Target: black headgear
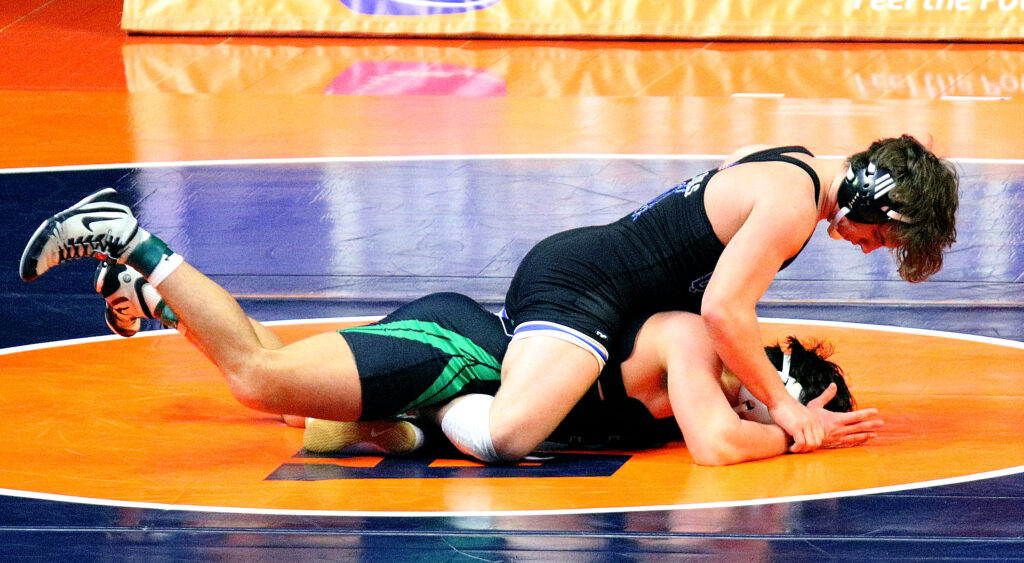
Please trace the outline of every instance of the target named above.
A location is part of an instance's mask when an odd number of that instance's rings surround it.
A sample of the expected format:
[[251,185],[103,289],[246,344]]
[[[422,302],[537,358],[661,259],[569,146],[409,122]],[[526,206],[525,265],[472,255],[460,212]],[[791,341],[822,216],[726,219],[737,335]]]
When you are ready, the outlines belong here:
[[876,166],[872,161],[867,166],[855,169],[851,166],[848,170],[844,179],[839,186],[837,198],[840,209],[833,223],[838,222],[844,215],[851,221],[868,224],[881,224],[891,220],[912,224],[912,219],[904,216],[896,210],[897,205],[892,201],[888,194],[897,184],[889,171]]

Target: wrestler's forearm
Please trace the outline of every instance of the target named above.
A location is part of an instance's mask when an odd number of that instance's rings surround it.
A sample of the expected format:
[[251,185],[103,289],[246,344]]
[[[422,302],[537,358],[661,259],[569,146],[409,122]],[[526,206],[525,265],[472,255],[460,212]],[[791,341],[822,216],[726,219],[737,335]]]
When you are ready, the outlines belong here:
[[732,440],[731,444],[733,448],[734,463],[764,459],[787,453],[790,442],[790,438],[779,426],[762,424],[741,419],[739,430]]
[[711,448],[701,448],[698,452],[691,447],[691,454],[696,464],[710,466],[721,466],[769,458],[788,453],[789,437],[780,427],[742,420],[736,420],[734,424],[730,424],[727,430],[718,432],[714,438],[715,446]]
[[703,309],[702,315],[708,334],[716,351],[721,359],[737,376],[748,390],[770,408],[785,400],[791,400],[775,370],[765,354],[762,346],[760,328],[754,311],[734,306],[721,305]]

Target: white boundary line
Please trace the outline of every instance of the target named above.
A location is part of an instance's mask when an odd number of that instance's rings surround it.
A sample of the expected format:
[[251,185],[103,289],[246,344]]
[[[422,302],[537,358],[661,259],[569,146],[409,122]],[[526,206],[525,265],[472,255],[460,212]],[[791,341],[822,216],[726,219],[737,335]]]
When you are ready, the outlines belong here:
[[[182,505],[101,499],[6,489],[0,489],[0,494],[15,497],[103,506],[224,513],[276,515],[357,517],[476,517],[562,515],[726,508],[797,502],[897,492],[938,486],[964,483],[1024,473],[1024,465],[974,474],[905,484],[844,491],[783,497],[687,504],[635,506],[582,509],[499,511],[348,511],[269,509],[213,506]],[[759,318],[760,322],[767,324],[791,324],[846,328],[908,334],[915,334],[983,343],[1017,349],[1024,349],[1024,343],[996,338],[930,330],[846,322],[772,318]],[[0,349],[0,355],[86,343],[123,339],[115,335],[64,340]],[[371,321],[381,316],[363,316],[271,321],[263,324],[274,326]],[[135,338],[160,336],[177,332],[172,330],[157,330],[140,333]]]
[[[0,356],[10,354],[29,351],[96,342],[111,341],[121,341],[125,338],[114,334],[98,336],[86,337],[39,343],[5,348],[0,348]],[[367,322],[378,320],[383,316],[377,315],[375,316],[342,317],[315,319],[301,319],[270,321],[260,323],[269,326],[281,326],[328,323]],[[178,333],[173,329],[160,329],[140,332],[135,335],[132,339],[153,337]]]
[[809,326],[836,327],[906,334],[912,334],[983,343],[1018,349],[1024,349],[1024,342],[998,338],[934,330],[849,322],[799,319],[764,318],[758,317],[759,322],[767,324],[803,324]]
[[667,511],[730,508],[799,502],[899,492],[924,488],[965,483],[1024,473],[1024,465],[965,476],[939,479],[908,484],[824,493],[757,499],[700,503],[579,509],[468,511],[349,511],[254,508],[168,504],[131,501],[120,501],[6,489],[0,489],[0,495],[41,500],[67,502],[89,505],[174,511],[271,515],[351,517],[479,517],[544,516],[619,513],[651,511]]
[[[326,163],[363,163],[408,161],[417,162],[471,160],[578,160],[594,159],[615,160],[658,160],[677,161],[722,160],[728,155],[720,154],[657,154],[550,153],[546,154],[493,154],[356,156],[289,158],[267,158],[121,163],[11,168],[0,169],[0,175],[51,172],[130,169],[143,169],[212,166],[235,166]],[[954,158],[949,158],[951,162],[962,163],[1013,164],[1024,164],[1024,159]],[[841,159],[846,157],[835,155],[818,155],[821,159]]]
[[[794,319],[763,317],[758,317],[758,321],[765,324],[794,324],[812,326],[834,327],[928,336],[982,343],[1024,350],[1024,343],[1007,339],[934,330],[862,323],[805,319]],[[95,342],[115,340],[120,341],[123,337],[112,334],[47,342],[4,348],[0,348],[0,356],[15,353]],[[370,322],[381,319],[382,315],[349,317],[333,317],[309,319],[293,319],[261,322],[268,326],[280,326],[362,322]],[[172,329],[160,329],[137,333],[133,338],[147,338],[177,333]]]

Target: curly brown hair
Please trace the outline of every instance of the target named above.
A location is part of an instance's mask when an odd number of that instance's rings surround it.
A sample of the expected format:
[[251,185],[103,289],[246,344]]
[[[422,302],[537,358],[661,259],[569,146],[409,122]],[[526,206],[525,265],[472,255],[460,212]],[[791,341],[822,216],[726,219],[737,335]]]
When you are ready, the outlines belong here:
[[846,161],[855,168],[866,166],[869,161],[889,171],[897,183],[890,196],[902,214],[915,222],[911,223],[891,221],[891,228],[898,245],[894,250],[900,277],[911,282],[924,281],[942,268],[944,251],[956,240],[955,216],[958,206],[958,174],[951,163],[939,158],[912,136],[904,135],[897,138],[881,139],[871,144],[868,150],[850,156]]

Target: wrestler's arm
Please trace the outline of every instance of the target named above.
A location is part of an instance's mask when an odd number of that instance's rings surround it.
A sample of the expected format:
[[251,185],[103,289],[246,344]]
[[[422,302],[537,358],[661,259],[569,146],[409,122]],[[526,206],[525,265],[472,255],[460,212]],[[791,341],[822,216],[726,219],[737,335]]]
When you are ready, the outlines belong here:
[[657,339],[656,347],[641,346],[639,341],[637,351],[655,350],[660,359],[661,369],[666,373],[668,396],[672,410],[694,462],[700,465],[718,466],[771,457],[786,453],[789,442],[787,434],[779,427],[742,420],[733,410],[718,380],[723,366],[700,324],[688,325],[678,322],[673,325],[665,323],[653,324],[640,334],[642,338]]
[[689,451],[695,463],[708,466],[720,466],[773,457],[787,453],[789,442],[787,434],[778,426],[761,424],[740,419],[728,404],[720,390],[715,391],[710,385],[704,386],[698,385],[681,393],[682,397],[672,397],[673,408]]
[[[650,318],[640,333],[633,355],[623,369],[654,370],[665,373],[670,404],[692,457],[697,464],[717,466],[767,458],[787,453],[790,438],[781,427],[743,420],[735,413],[719,383],[722,366],[700,321],[694,323],[684,314],[663,313]],[[808,404],[809,410],[824,426],[825,437],[821,447],[836,448],[857,446],[870,439],[883,424],[874,408],[844,413],[827,412],[824,407],[835,395],[836,389],[834,384]]]
[[794,439],[793,452],[812,450],[819,446],[823,437],[822,425],[801,405],[786,392],[775,370],[763,352],[761,335],[754,307],[767,289],[784,261],[798,252],[813,229],[816,221],[810,210],[795,205],[792,198],[779,189],[755,202],[743,224],[727,244],[710,280],[702,302],[701,315],[718,356],[726,363],[752,393],[767,405],[779,423]]
[[[743,420],[733,410],[718,386],[698,365],[695,369],[687,369],[679,365],[669,377],[669,393],[674,413],[692,457],[698,465],[720,466],[768,458],[788,453],[789,437],[779,426]],[[820,396],[809,403],[809,410],[822,421],[826,430],[822,448],[841,448],[857,446],[872,438],[885,423],[877,417],[876,409],[866,409],[842,413],[826,411],[823,406],[834,397],[836,389],[834,383]]]

